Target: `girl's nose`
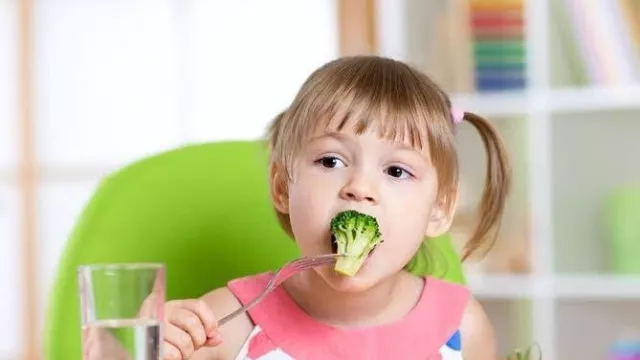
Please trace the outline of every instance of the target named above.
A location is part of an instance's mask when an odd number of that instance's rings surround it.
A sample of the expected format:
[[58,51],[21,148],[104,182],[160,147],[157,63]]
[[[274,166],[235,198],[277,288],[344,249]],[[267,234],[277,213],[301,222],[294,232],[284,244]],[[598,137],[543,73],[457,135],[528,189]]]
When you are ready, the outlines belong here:
[[365,201],[372,204],[377,204],[378,200],[378,196],[373,185],[371,181],[367,181],[366,177],[359,177],[353,179],[341,189],[340,196],[342,199],[350,201]]

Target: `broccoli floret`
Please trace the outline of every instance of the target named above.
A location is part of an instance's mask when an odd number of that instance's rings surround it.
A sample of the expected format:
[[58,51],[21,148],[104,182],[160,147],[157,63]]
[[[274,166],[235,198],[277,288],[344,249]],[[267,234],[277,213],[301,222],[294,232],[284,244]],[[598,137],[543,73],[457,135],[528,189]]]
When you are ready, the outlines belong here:
[[333,269],[342,275],[353,276],[358,271],[369,254],[382,240],[377,221],[375,217],[352,210],[348,210],[339,213],[333,217],[330,224],[330,228],[337,248],[337,253],[344,256],[339,257]]

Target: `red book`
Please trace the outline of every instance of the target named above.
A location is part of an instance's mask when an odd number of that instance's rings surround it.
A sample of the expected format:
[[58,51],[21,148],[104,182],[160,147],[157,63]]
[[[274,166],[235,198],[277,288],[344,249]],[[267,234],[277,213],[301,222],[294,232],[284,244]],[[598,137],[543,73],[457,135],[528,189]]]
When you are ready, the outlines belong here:
[[471,16],[471,24],[473,28],[491,28],[514,27],[524,27],[524,15],[519,12],[473,12]]

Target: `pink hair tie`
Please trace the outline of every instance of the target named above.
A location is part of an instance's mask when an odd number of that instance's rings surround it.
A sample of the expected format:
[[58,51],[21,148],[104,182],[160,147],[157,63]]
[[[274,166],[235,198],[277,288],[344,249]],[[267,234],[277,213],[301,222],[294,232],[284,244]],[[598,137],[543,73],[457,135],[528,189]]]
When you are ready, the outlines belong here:
[[458,124],[462,122],[464,115],[464,111],[460,110],[456,108],[452,108],[451,111],[452,116],[454,124]]

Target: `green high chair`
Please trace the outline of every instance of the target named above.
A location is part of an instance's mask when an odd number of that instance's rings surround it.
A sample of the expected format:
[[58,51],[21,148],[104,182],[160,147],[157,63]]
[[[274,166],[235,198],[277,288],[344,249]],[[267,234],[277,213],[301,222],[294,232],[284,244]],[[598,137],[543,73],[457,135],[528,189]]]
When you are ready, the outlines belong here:
[[[159,262],[166,265],[167,299],[198,297],[236,277],[276,269],[299,255],[295,244],[280,227],[270,203],[268,191],[267,153],[263,143],[256,141],[230,141],[186,146],[142,159],[108,176],[102,181],[82,212],[62,253],[52,286],[46,316],[44,339],[44,358],[48,360],[81,360],[79,301],[76,270],[79,265],[90,263]],[[448,269],[438,276],[457,283],[464,281],[459,260],[448,236],[428,240],[429,246],[437,247],[446,263],[435,266]],[[412,263],[411,270],[423,274],[430,268],[425,258]]]

